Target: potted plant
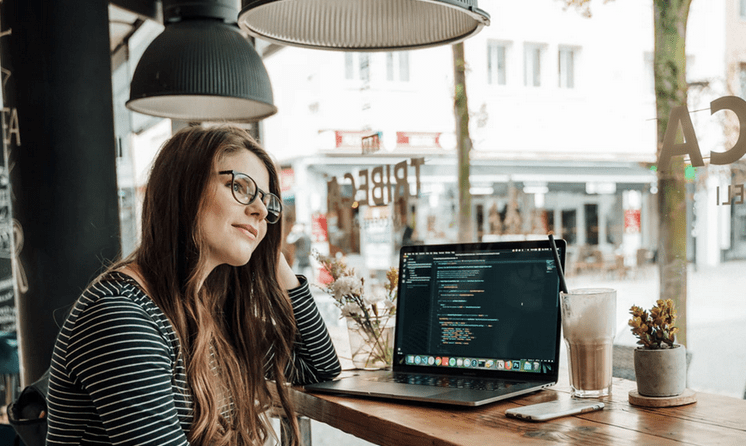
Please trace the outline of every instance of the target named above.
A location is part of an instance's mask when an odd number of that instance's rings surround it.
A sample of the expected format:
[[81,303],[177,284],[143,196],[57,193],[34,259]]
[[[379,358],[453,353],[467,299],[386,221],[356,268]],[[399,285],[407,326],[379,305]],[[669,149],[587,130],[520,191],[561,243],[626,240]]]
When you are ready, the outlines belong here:
[[630,310],[632,317],[628,322],[632,332],[638,339],[639,347],[634,350],[634,365],[638,394],[649,397],[670,397],[682,394],[686,389],[687,366],[686,349],[683,345],[675,344],[675,336],[678,330],[674,324],[676,317],[673,300],[657,300],[656,304],[648,312],[637,306],[632,306]]

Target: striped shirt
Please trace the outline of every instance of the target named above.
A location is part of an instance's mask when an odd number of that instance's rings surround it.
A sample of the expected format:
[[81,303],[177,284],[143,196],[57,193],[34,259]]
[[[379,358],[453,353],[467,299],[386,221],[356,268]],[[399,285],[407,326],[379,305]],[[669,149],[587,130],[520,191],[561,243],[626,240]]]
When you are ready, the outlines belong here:
[[[114,271],[109,278],[92,286],[78,299],[58,335],[52,358],[48,400],[48,445],[187,445],[187,435],[192,422],[192,404],[183,361],[179,353],[179,342],[172,325],[163,313],[129,276]],[[300,275],[301,287],[288,291],[300,334],[294,345],[292,361],[295,367],[295,383],[299,384],[331,379],[340,373],[341,367],[327,330],[315,304],[306,279]]]

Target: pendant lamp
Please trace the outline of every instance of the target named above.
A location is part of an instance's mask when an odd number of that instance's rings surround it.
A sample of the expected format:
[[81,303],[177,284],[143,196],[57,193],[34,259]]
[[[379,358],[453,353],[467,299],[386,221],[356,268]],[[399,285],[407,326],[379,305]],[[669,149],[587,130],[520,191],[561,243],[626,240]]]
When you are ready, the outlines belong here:
[[477,0],[242,0],[242,9],[238,17],[239,26],[253,36],[275,43],[309,48],[348,51],[391,51],[423,48],[456,43],[477,34],[485,26],[489,25],[489,14],[477,7]]
[[224,121],[251,122],[260,120],[276,113],[269,77],[260,57],[246,36],[235,23],[238,11],[238,0],[162,0],[165,29],[146,49],[136,67],[130,87],[130,98],[125,105],[131,110],[150,115],[185,121]]

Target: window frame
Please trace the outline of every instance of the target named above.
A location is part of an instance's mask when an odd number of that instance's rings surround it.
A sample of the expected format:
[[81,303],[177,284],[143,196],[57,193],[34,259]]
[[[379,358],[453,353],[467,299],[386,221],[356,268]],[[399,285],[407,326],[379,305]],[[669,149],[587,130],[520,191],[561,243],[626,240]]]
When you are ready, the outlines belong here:
[[546,44],[527,42],[524,45],[524,86],[531,88],[539,88],[543,87],[545,82],[544,75],[542,68],[546,63]]
[[386,64],[386,82],[400,82],[405,83],[411,81],[411,68],[409,51],[399,51],[395,52],[385,52]]
[[[557,63],[558,71],[558,77],[557,84],[560,89],[572,90],[577,88],[577,71],[578,57],[580,49],[576,46],[564,45],[559,45],[557,51],[557,55],[558,59]],[[569,64],[567,64],[567,57],[562,57],[569,55]]]
[[[370,53],[362,52],[344,52],[344,77],[345,81],[352,82],[358,81],[360,82],[369,83],[371,79],[371,57]],[[364,64],[365,60],[368,63]]]
[[[504,86],[508,84],[508,60],[510,49],[510,42],[497,40],[487,40],[487,84],[489,85]],[[495,61],[496,65],[493,65],[493,61]],[[502,54],[502,61],[500,57]]]

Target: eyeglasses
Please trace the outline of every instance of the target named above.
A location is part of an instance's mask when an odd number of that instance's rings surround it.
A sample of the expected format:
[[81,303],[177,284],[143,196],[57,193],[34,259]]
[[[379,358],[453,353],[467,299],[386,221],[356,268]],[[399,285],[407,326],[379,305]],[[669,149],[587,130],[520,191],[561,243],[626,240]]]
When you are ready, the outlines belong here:
[[222,175],[232,174],[232,185],[231,189],[233,196],[238,203],[245,205],[249,205],[256,199],[258,195],[261,195],[261,201],[265,206],[268,212],[266,219],[269,224],[275,224],[280,220],[282,209],[282,203],[279,197],[271,193],[261,190],[249,175],[231,170],[217,172]]

